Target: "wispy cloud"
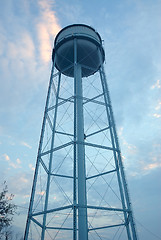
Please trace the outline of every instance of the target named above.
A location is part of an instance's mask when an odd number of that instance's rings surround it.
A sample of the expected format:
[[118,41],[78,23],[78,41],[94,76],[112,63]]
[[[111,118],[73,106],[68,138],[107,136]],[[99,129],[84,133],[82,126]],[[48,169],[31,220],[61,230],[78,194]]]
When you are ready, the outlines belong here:
[[15,169],[22,168],[21,164],[21,160],[18,158],[17,157],[16,162],[11,161],[10,157],[6,154],[3,154],[3,156],[5,160],[6,161],[7,161],[9,166]]
[[145,170],[152,170],[158,168],[160,168],[161,167],[161,163],[157,162],[155,163],[151,163],[145,166],[144,169]]
[[161,102],[160,100],[155,108],[155,110],[159,110],[161,107]]
[[40,191],[42,192],[37,192],[37,195],[43,196],[45,193],[45,191]]
[[157,89],[161,88],[161,84],[159,79],[158,79],[155,84],[154,83],[151,87],[151,89],[159,88]]
[[60,26],[54,12],[51,8],[51,6],[49,2],[42,0],[40,0],[39,3],[40,8],[41,12],[41,18],[40,22],[37,25],[38,36],[40,49],[40,53],[41,59],[45,62],[49,62],[51,58],[51,49],[52,43],[56,34],[57,34],[60,29]]
[[16,162],[19,164],[21,164],[21,160],[18,158],[17,157]]
[[123,135],[125,134],[123,132],[124,128],[122,127],[120,127],[118,131],[119,138],[120,138],[123,145],[127,152],[133,155],[135,155],[137,152],[137,147],[136,146],[132,144],[127,142],[124,137]]
[[10,157],[6,154],[3,154],[4,157],[6,161],[10,161]]
[[30,195],[30,189],[33,177],[32,174],[27,173],[22,170],[14,174],[14,173],[9,177],[8,177],[7,181],[9,188],[10,186],[10,191],[16,196],[14,197],[19,197],[16,199],[20,202],[24,195]]
[[154,116],[152,117],[159,118],[161,117],[161,114],[159,114],[156,113],[152,115]]
[[24,183],[28,183],[28,179],[26,177],[22,176],[20,177],[20,181]]
[[24,31],[22,32],[21,32],[18,39],[15,40],[17,41],[10,41],[8,42],[8,46],[7,50],[9,53],[8,55],[10,59],[19,59],[23,60],[33,58],[35,54],[34,53],[35,47],[31,36],[29,32],[25,31]]
[[14,162],[10,160],[9,162],[9,166],[13,167],[15,169],[22,168],[21,164],[21,160],[18,158],[17,157],[16,162]]
[[160,113],[161,106],[161,102],[160,99],[154,109],[156,110],[155,114],[154,112],[152,116],[156,118],[161,118],[161,111]]
[[[44,0],[37,1],[33,2],[24,0],[26,1],[20,2],[17,9],[18,13],[23,13],[23,17],[15,12],[15,8],[13,1],[9,1],[6,8],[3,12],[2,20],[0,23],[0,71],[1,79],[6,79],[3,82],[3,90],[0,95],[0,101],[11,106],[11,111],[13,111],[13,105],[19,109],[23,99],[23,106],[34,90],[34,86],[37,87],[40,82],[45,80],[42,76],[44,76],[45,67],[42,63],[49,63],[51,60],[51,56],[54,37],[60,28],[58,21],[50,3]],[[37,9],[35,15],[32,11],[33,7]],[[11,98],[7,98],[9,94]],[[26,94],[28,97],[24,98]],[[1,112],[3,109],[2,105]]]
[[33,171],[35,170],[35,167],[31,164],[29,164],[29,168]]
[[18,164],[13,162],[9,162],[9,166],[13,167],[15,169],[21,168],[23,167]]
[[22,141],[21,144],[22,145],[30,149],[33,147],[31,146],[27,143]]
[[29,193],[28,195],[24,195],[23,198],[29,198],[30,197]]

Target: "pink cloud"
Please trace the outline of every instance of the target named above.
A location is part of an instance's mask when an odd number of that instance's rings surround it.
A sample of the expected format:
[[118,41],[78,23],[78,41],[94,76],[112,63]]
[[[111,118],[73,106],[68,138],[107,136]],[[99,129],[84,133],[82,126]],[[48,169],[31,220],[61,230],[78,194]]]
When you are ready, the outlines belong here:
[[6,154],[3,155],[6,161],[10,161],[10,159],[8,155]]
[[18,158],[17,157],[16,162],[19,164],[21,164],[21,160]]
[[33,172],[35,169],[32,164],[29,164],[29,167]]
[[17,168],[22,168],[21,165],[21,161],[18,157],[16,160],[16,162],[11,161],[9,156],[7,154],[3,154],[3,156],[8,163],[10,167],[11,165],[12,168],[19,169]]
[[160,118],[161,116],[161,115],[156,113],[152,115],[156,118]]
[[45,191],[40,191],[42,192],[37,192],[37,195],[43,196],[45,193]]
[[13,162],[9,162],[9,166],[10,166],[16,169],[21,168],[23,168],[18,164],[20,163],[17,164]]
[[22,145],[30,149],[32,148],[29,144],[25,142],[21,142],[21,146]]
[[21,176],[20,179],[20,181],[24,183],[28,183],[28,179],[23,176]]
[[151,89],[160,88],[161,88],[160,80],[157,80],[155,84],[151,86]]
[[51,49],[55,35],[60,31],[60,27],[58,23],[58,21],[55,15],[54,11],[51,10],[51,5],[47,2],[43,0],[39,1],[39,3],[41,10],[41,19],[39,23],[37,24],[38,38],[39,39],[40,55],[42,60],[47,63],[48,62],[51,60]]
[[155,110],[159,110],[161,107],[161,102],[158,102],[158,104],[155,108]]
[[145,166],[144,169],[145,170],[150,170],[161,167],[161,163],[157,162],[156,163],[152,163]]

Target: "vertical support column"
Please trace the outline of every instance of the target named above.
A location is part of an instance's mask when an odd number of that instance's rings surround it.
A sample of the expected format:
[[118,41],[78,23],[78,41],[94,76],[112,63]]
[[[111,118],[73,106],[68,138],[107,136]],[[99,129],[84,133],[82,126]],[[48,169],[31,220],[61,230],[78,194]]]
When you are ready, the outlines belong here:
[[[115,147],[119,150],[116,157],[116,152],[114,152],[115,164],[116,164],[118,180],[123,208],[124,209],[126,208],[125,201],[126,198],[126,202],[129,213],[129,217],[124,211],[124,218],[125,216],[127,235],[129,240],[134,239],[132,240],[137,240],[136,230],[135,228],[134,219],[133,219],[131,206],[127,184],[125,176],[123,164],[120,149],[117,134],[116,129],[115,122],[112,109],[110,97],[106,79],[103,63],[100,71],[100,75],[102,83],[103,90],[105,99],[106,106],[110,106],[108,111],[108,107],[106,107],[107,109],[107,113],[110,124],[110,129],[112,144]],[[129,224],[130,222],[132,234],[130,233]],[[120,178],[120,174],[121,172],[121,176]],[[121,182],[121,178],[122,176],[122,180]]]
[[[46,221],[47,214],[46,213],[48,205],[49,193],[50,184],[51,174],[52,163],[53,155],[53,151],[51,151],[50,155],[49,164],[48,175],[47,179],[46,194],[45,198],[44,213],[45,211],[43,218],[43,226],[41,234],[41,240],[44,240],[45,238]],[[55,134],[56,121],[57,117],[58,101],[59,94],[60,88],[61,73],[59,73],[59,77],[57,91],[56,98],[56,102],[55,107],[56,105],[54,116],[53,127],[52,132],[51,149],[52,150],[54,146]]]
[[49,85],[48,90],[46,102],[44,114],[42,127],[41,132],[39,145],[37,157],[36,165],[35,169],[34,178],[33,182],[31,195],[28,214],[26,225],[24,237],[24,240],[28,240],[29,230],[31,219],[33,207],[35,193],[37,180],[39,167],[40,161],[39,157],[42,149],[43,140],[44,136],[46,120],[47,116],[46,113],[48,108],[50,96],[51,88],[53,79],[53,75],[55,63],[55,58],[54,61],[51,72]]
[[[87,217],[87,209],[86,188],[86,179],[85,158],[85,148],[83,142],[84,144],[84,128],[83,111],[82,80],[81,66],[78,62],[77,64],[77,59],[75,59],[74,70],[74,75],[75,81],[76,87],[75,85],[76,95],[76,124],[77,146],[77,152],[78,182],[78,234],[79,240],[88,240],[88,236]],[[78,51],[77,50],[76,39],[75,40],[75,51]]]
[[[114,124],[111,114],[110,110],[109,112],[109,106],[110,108],[112,107],[108,105],[112,104],[108,101],[108,96],[107,98],[108,92],[106,91],[107,89],[105,87],[105,80],[106,82],[105,75],[103,73],[103,69],[104,68],[100,69],[100,77],[101,79],[104,96],[104,98],[106,106],[106,110],[109,123],[110,127],[110,132],[112,145],[113,149],[114,149],[117,148],[120,151],[118,147],[115,143],[116,139],[115,141],[116,136],[113,134],[113,130]],[[120,192],[121,199],[122,205],[124,212],[124,216],[126,224],[126,228],[128,239],[128,240],[132,240],[131,237],[131,235],[129,227],[127,214],[126,209],[125,199],[123,189],[120,173],[119,165],[118,160],[118,153],[114,150],[113,151],[113,153],[116,167],[117,171],[117,176]]]

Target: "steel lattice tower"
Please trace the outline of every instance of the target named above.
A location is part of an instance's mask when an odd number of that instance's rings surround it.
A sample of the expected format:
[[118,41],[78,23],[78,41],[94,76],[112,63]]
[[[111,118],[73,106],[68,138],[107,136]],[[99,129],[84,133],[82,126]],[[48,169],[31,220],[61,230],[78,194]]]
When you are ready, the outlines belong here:
[[56,37],[52,57],[53,62],[46,103],[40,139],[32,190],[29,208],[24,239],[26,240],[33,239],[71,239],[75,240],[106,239],[120,239],[137,240],[135,227],[123,165],[116,129],[107,83],[103,63],[104,65],[105,55],[100,35],[91,27],[81,24],[77,24],[68,26],[61,30]]

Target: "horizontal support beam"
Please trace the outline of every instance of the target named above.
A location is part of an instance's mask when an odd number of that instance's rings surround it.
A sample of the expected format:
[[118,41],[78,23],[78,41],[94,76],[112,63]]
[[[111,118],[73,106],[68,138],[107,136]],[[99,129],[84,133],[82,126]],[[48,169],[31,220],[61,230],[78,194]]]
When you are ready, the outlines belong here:
[[86,178],[86,180],[90,179],[104,175],[111,173],[116,172],[116,169],[113,170],[105,172],[95,175],[91,176]]
[[[104,210],[113,211],[124,212],[128,212],[130,211],[118,208],[114,208],[104,207],[95,206],[91,206],[87,205],[88,210],[89,209],[93,209]],[[85,209],[85,206],[81,206],[84,207]]]
[[[75,142],[77,144],[82,144],[86,146],[94,147],[107,150],[111,150],[117,152],[119,152],[119,150],[115,148],[104,146],[103,145],[95,144],[87,142],[81,142],[77,141]],[[75,141],[71,141],[69,142],[54,148],[45,152],[43,152],[38,156],[40,157],[48,154],[59,150],[66,147],[71,145],[74,144],[74,142]]]
[[45,214],[59,211],[65,210],[71,208],[73,208],[73,205],[69,205],[67,206],[62,207],[51,209],[46,211],[36,212],[38,213],[34,213],[30,216],[36,216]]
[[89,102],[91,102],[96,103],[96,104],[105,106],[105,103],[100,101],[96,100],[95,99],[103,95],[104,94],[101,94],[95,97],[90,99],[91,98],[83,97],[83,100],[87,100],[82,103],[85,104]]
[[86,135],[86,138],[94,135],[109,129],[111,127],[109,126],[105,128],[104,128],[90,134]]
[[61,97],[59,97],[59,99],[64,101],[67,102],[72,102],[73,104],[74,100],[73,99],[74,97],[73,96],[66,99]]
[[75,135],[68,133],[57,131],[55,131],[55,133],[64,135],[73,137]]
[[69,228],[59,227],[46,227],[46,229],[50,229],[61,230],[73,230],[73,228]]
[[104,229],[115,227],[124,226],[126,225],[123,223],[121,224],[112,225],[100,227],[88,229],[88,231],[92,231],[95,230],[93,231]]
[[84,145],[98,148],[107,150],[111,150],[114,151],[119,152],[119,150],[115,148],[105,146],[97,144],[95,144],[87,142],[75,142],[77,143],[84,144]]
[[71,141],[67,143],[59,146],[47,151],[40,154],[40,157],[46,155],[55,151],[57,151],[61,149],[71,145],[72,143],[73,145],[73,141]]
[[73,99],[73,96],[72,96],[68,98],[63,100],[57,104],[56,104],[52,106],[47,109],[47,112],[52,110],[57,107],[58,107],[63,104],[67,102],[70,102],[71,99]]
[[50,175],[53,176],[66,178],[70,178],[71,179],[72,178],[73,180],[73,176],[64,175],[51,173]]

